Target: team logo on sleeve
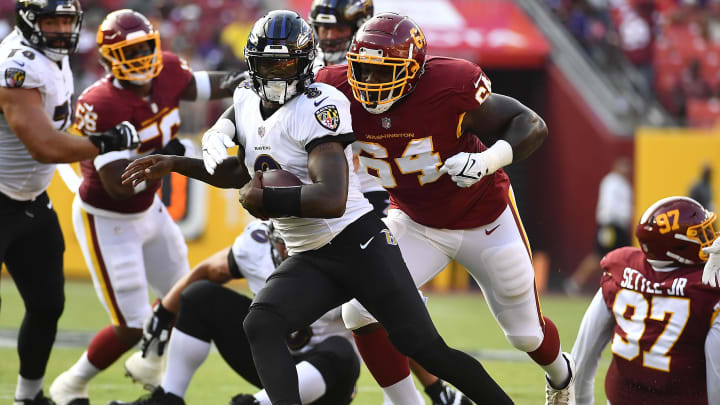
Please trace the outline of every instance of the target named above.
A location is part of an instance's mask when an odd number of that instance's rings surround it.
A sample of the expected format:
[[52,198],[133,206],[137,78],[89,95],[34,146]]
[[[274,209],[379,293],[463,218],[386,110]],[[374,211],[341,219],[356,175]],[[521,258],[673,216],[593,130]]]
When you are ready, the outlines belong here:
[[26,76],[26,74],[24,70],[16,68],[7,68],[5,72],[5,78],[7,87],[12,88],[22,87]]
[[321,90],[315,87],[309,87],[305,89],[305,94],[308,99],[316,98],[322,94]]
[[315,112],[315,116],[318,121],[323,127],[328,129],[332,131],[336,131],[339,127],[340,122],[339,111],[335,105],[328,105],[319,109]]

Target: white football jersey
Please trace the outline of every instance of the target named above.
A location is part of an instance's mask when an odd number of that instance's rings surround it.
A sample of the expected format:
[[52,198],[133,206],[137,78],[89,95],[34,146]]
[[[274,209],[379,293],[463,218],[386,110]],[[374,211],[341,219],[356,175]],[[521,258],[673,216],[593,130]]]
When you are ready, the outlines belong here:
[[[0,43],[0,86],[7,88],[37,89],[41,95],[45,111],[56,129],[63,130],[72,123],[72,97],[74,90],[73,78],[69,63],[68,57],[64,57],[61,62],[56,62],[48,58],[38,50],[27,45],[17,28]],[[10,128],[4,115],[0,114],[0,191],[14,199],[27,201],[33,199],[46,190],[52,178],[56,164],[42,164],[33,159],[25,146]]]
[[[294,174],[305,184],[312,184],[307,167],[308,155],[306,148],[313,141],[329,136],[341,136],[353,133],[350,112],[350,102],[340,91],[329,85],[315,82],[303,93],[287,102],[266,120],[262,116],[260,110],[261,99],[249,86],[249,80],[245,86],[238,87],[234,94],[234,105],[237,139],[245,153],[245,164],[250,175],[259,170],[284,169]],[[304,218],[294,217],[273,219],[276,228],[285,241],[289,254],[320,248],[329,242],[348,225],[363,215],[371,211],[372,207],[359,190],[359,184],[353,170],[349,170],[350,175],[345,214],[339,218]],[[348,167],[352,168],[352,151],[349,145],[344,148]]]
[[[248,224],[241,235],[236,238],[231,249],[233,258],[238,269],[248,282],[250,290],[255,294],[265,285],[266,280],[275,269],[271,253],[270,244],[268,238],[268,222],[256,220]],[[298,351],[302,352],[307,351],[330,336],[337,335],[344,337],[352,343],[351,333],[346,329],[342,320],[341,307],[336,307],[325,314],[311,325],[312,335],[308,343]]]

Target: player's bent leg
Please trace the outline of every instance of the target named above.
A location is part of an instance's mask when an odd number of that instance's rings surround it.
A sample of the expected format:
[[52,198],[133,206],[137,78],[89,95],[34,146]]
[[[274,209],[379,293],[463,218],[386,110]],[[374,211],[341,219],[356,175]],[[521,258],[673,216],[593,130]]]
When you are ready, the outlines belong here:
[[[457,260],[466,267],[479,284],[488,303],[489,308],[503,330],[508,341],[513,347],[528,353],[532,359],[546,371],[548,379],[556,387],[565,387],[571,380],[571,373],[569,364],[562,355],[558,333],[553,323],[542,315],[534,281],[534,275],[528,244],[521,227],[515,219],[511,206],[491,225],[498,230],[488,237],[483,227],[466,231],[462,245],[456,256]],[[477,249],[477,240],[483,241],[488,248]]]
[[265,286],[255,297],[243,324],[260,379],[270,396],[272,403],[276,405],[291,405],[298,404],[300,400],[297,384],[297,374],[293,360],[287,348],[285,338],[287,331],[296,330],[308,325],[327,311],[348,300],[348,295],[326,274],[335,272],[341,264],[328,256],[324,247],[316,251],[303,252],[286,259],[268,279]]
[[163,297],[167,294],[177,281],[190,271],[188,259],[188,248],[179,226],[173,221],[163,203],[156,197],[153,207],[153,216],[151,224],[154,230],[154,236],[145,242],[143,249],[144,262],[148,283],[158,297]]
[[[230,367],[247,381],[258,387],[262,386],[253,362],[249,344],[243,328],[243,321],[249,310],[251,299],[234,291],[212,282],[203,280],[192,284],[184,290],[181,296],[180,307],[175,325],[175,329],[198,339],[208,342],[213,341],[217,347],[222,357]],[[167,373],[174,372],[168,368]]]
[[[392,344],[402,353],[413,358],[430,372],[452,383],[474,401],[481,403],[508,404],[512,402],[503,391],[487,373],[479,362],[465,353],[449,348],[440,337],[432,322],[425,306],[417,292],[396,246],[378,243],[372,246],[371,254],[381,263],[368,263],[375,271],[367,271],[363,274],[368,280],[364,283],[378,283],[381,279],[387,284],[381,289],[367,289],[359,287],[357,293],[358,301],[366,307],[386,328]],[[387,274],[376,274],[379,270]]]

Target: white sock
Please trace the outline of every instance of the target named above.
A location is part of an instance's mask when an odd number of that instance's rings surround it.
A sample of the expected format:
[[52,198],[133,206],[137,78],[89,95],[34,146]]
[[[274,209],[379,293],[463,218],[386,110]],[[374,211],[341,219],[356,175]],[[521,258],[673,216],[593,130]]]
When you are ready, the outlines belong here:
[[306,361],[302,361],[296,365],[298,377],[299,391],[302,404],[308,404],[313,402],[322,397],[326,392],[327,387],[323,377],[319,370],[310,363]]
[[39,392],[42,388],[43,382],[43,377],[33,380],[24,378],[18,374],[18,377],[15,395],[15,399],[19,400],[28,399],[34,399]]
[[94,366],[88,359],[86,350],[81,356],[77,362],[69,369],[69,372],[83,381],[87,383],[101,371],[101,370]]
[[[309,362],[302,361],[295,366],[297,371],[300,397],[303,404],[309,404],[321,398],[326,392],[327,387],[323,377],[319,370]],[[272,405],[265,390],[262,390],[254,395],[261,405]]]
[[253,395],[257,401],[258,401],[260,405],[272,405],[271,401],[270,401],[266,391],[264,389]]
[[411,375],[409,374],[408,376],[392,385],[382,388],[384,393],[394,405],[424,405],[425,403],[423,398],[415,386]]
[[553,362],[547,365],[541,367],[546,371],[546,375],[552,387],[557,389],[565,387],[569,381],[570,377],[569,365],[561,351]]
[[187,388],[195,372],[208,356],[211,347],[210,343],[187,334],[177,329],[173,329],[168,346],[167,361],[167,368],[161,385],[165,392],[169,392],[182,398],[184,398]]

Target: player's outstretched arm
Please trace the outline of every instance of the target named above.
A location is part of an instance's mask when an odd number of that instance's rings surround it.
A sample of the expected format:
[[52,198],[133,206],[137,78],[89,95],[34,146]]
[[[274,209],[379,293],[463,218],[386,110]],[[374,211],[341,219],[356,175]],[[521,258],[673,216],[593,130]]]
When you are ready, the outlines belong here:
[[525,159],[541,145],[547,137],[548,131],[545,123],[539,115],[515,99],[504,95],[493,93],[485,101],[475,109],[466,113],[462,123],[462,132],[469,131],[477,135],[485,144],[490,145],[497,140],[505,140],[512,148],[512,161],[516,162]]
[[205,169],[202,159],[198,159],[181,156],[163,155],[150,155],[131,162],[125,169],[122,175],[122,184],[129,184],[134,187],[147,180],[155,180],[163,177],[172,172],[176,172],[185,176],[190,177],[220,188],[241,188],[250,178],[244,166],[237,157],[231,157],[224,160],[217,166],[215,173],[211,175]]
[[513,98],[497,94],[491,94],[475,109],[467,112],[461,125],[461,134],[470,131],[480,138],[486,145],[490,145],[489,149],[479,153],[462,152],[448,158],[440,169],[441,173],[447,173],[459,187],[470,187],[477,182],[484,176],[490,175],[499,169],[512,163],[524,159],[535,151],[543,142],[547,135],[547,128],[543,120],[534,112]]
[[92,159],[100,153],[116,150],[137,148],[139,141],[135,131],[130,124],[120,125],[112,130],[113,134],[102,134],[87,138],[72,135],[55,130],[43,107],[42,97],[38,89],[6,88],[0,87],[0,109],[5,117],[11,129],[23,143],[33,158],[42,163],[67,163],[83,160]]
[[228,254],[231,247],[226,247],[205,259],[188,273],[175,283],[166,296],[162,298],[161,303],[163,307],[175,315],[179,311],[180,296],[183,290],[195,281],[208,280],[220,284],[224,284],[232,278],[228,262]]
[[578,405],[589,405],[594,403],[594,382],[600,358],[604,349],[612,337],[614,322],[613,316],[604,304],[602,290],[598,290],[583,317],[577,337],[572,349],[572,355],[578,365],[576,379],[575,397]]

